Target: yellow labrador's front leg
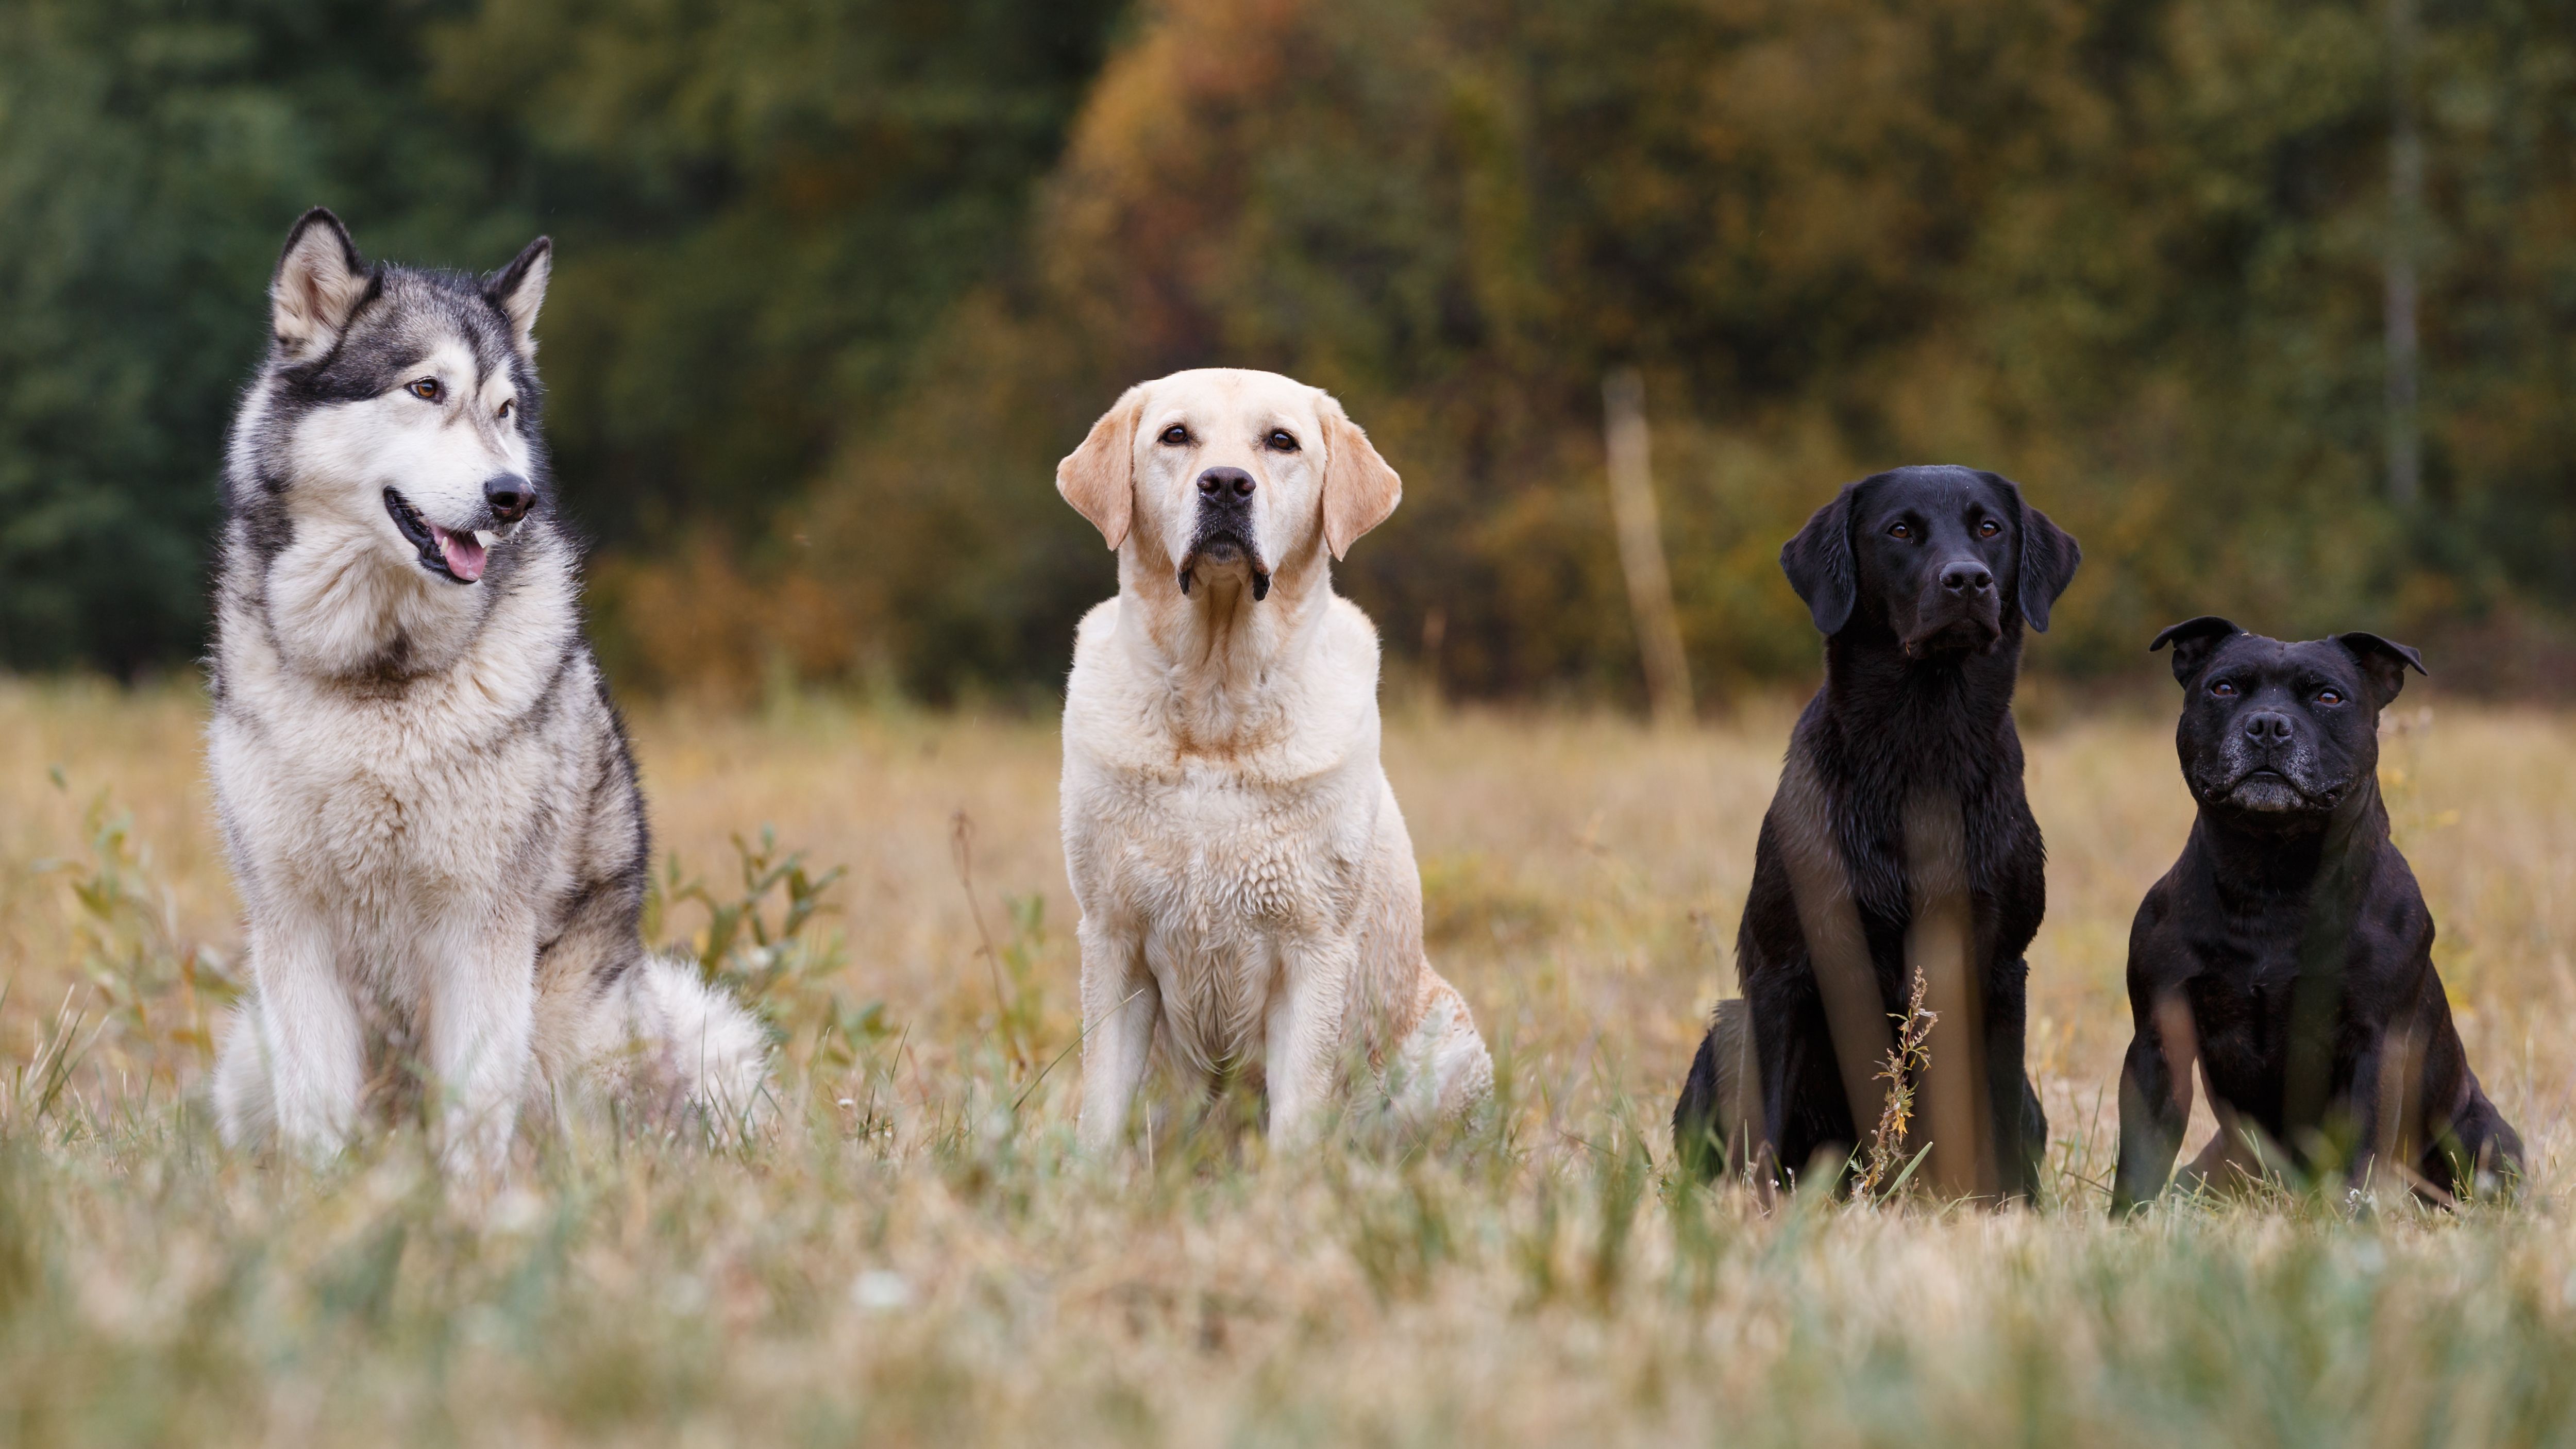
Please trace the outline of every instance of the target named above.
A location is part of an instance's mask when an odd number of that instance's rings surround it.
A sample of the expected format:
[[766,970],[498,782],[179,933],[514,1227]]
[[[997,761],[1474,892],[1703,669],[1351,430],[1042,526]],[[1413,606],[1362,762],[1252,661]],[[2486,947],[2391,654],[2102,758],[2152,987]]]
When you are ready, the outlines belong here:
[[1272,995],[1265,1023],[1265,1071],[1269,1100],[1269,1133],[1274,1143],[1291,1144],[1307,1140],[1315,1129],[1335,1086],[1348,994],[1356,963],[1356,944],[1346,936],[1338,936],[1292,946],[1283,952],[1282,975]]
[[1078,931],[1082,957],[1081,984],[1083,1015],[1081,1102],[1077,1136],[1085,1151],[1106,1152],[1118,1146],[1136,1093],[1147,1070],[1154,1028],[1162,1007],[1159,990],[1143,959],[1142,941],[1134,930],[1114,927],[1098,915],[1085,914]]

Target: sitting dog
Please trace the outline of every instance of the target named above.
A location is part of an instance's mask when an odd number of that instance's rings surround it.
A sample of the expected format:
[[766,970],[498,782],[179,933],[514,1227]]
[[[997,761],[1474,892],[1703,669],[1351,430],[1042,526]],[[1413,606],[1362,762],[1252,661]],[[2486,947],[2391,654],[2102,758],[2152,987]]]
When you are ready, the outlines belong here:
[[2129,1213],[2161,1194],[2183,1138],[2198,1064],[2223,1129],[2186,1178],[2202,1181],[2248,1158],[2307,1169],[2338,1160],[2365,1186],[2377,1168],[2412,1187],[2463,1193],[2520,1170],[2523,1146],[2470,1071],[2430,954],[2435,927],[2406,861],[2394,845],[2376,774],[2378,716],[2400,694],[2406,669],[2425,672],[2418,651],[2365,632],[2292,644],[2247,633],[2228,620],[2203,616],[2162,631],[2151,648],[2173,647],[2173,672],[2188,693],[2176,735],[2183,775],[2200,809],[2177,864],[2147,893],[2133,924],[2127,977],[2135,1030],[2120,1082],[2121,1137],[2112,1209]]
[[1394,1104],[1417,1123],[1455,1115],[1489,1094],[1493,1068],[1463,999],[1425,959],[1419,878],[1405,825],[1379,761],[1378,642],[1367,617],[1331,589],[1330,564],[1398,505],[1401,481],[1332,396],[1277,374],[1199,369],[1130,388],[1058,467],[1058,489],[1118,553],[1120,591],[1080,623],[1063,724],[1062,828],[1070,881],[1079,908],[1083,1018],[1080,1139],[1095,1150],[1116,1144],[1157,1040],[1171,1066],[1209,1087],[1237,1074],[1264,1089],[1274,1138],[1309,1132],[1357,1062],[1376,1072]]
[[2023,1066],[2026,967],[2022,955],[2044,915],[2043,842],[2022,789],[2023,755],[2010,711],[2025,623],[2041,631],[2081,560],[2077,544],[1999,475],[1956,467],[1909,467],[1851,483],[1782,549],[1782,567],[1826,639],[1825,683],[1796,724],[1778,792],[1764,819],[1736,950],[1743,1000],[1722,1005],[1692,1064],[1673,1116],[1677,1151],[1687,1171],[1752,1170],[1778,1180],[1818,1155],[1846,1153],[1879,1121],[1893,1017],[1907,1013],[1911,972],[1923,972],[1930,1007],[1939,1012],[1922,1085],[1933,1156],[1930,1182],[1952,1196],[2032,1193],[2047,1129]]
[[650,853],[634,761],[578,623],[576,549],[553,522],[532,337],[551,262],[544,238],[486,279],[364,262],[335,216],[316,208],[293,227],[272,285],[274,346],[230,434],[211,668],[210,776],[247,919],[252,994],[237,1011],[213,1083],[222,1135],[238,1145],[272,1137],[314,1156],[342,1145],[370,1105],[389,1116],[431,1092],[451,1164],[492,1168],[505,1156],[520,1107],[554,1110],[579,1088],[603,1087],[656,1117],[683,1107],[726,1116],[749,1111],[762,1087],[768,1040],[742,1008],[703,986],[692,964],[646,957],[638,928]]

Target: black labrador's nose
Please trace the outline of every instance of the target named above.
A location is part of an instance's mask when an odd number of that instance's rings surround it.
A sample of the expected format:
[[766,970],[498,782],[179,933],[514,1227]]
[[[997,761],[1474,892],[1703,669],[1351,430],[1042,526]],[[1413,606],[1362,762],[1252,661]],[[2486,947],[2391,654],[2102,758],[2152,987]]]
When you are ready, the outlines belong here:
[[2292,722],[2286,714],[2276,711],[2258,711],[2244,717],[2241,726],[2249,741],[2262,745],[2273,745],[2287,742],[2291,738]]
[[1971,594],[1982,593],[1992,587],[1993,579],[1990,571],[1983,563],[1959,562],[1945,566],[1941,575],[1942,586],[1953,594]]
[[1255,490],[1256,484],[1250,474],[1241,468],[1218,467],[1205,470],[1198,478],[1197,485],[1203,498],[1212,501],[1248,498]]
[[516,474],[502,474],[487,480],[482,491],[496,520],[502,524],[514,523],[527,514],[536,502],[536,491],[528,479]]

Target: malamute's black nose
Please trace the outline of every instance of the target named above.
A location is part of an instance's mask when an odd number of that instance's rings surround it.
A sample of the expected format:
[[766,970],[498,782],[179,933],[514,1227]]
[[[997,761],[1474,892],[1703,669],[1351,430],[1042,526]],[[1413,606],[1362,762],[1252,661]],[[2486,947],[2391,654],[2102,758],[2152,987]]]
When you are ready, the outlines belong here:
[[515,474],[503,474],[487,480],[482,491],[497,522],[504,524],[515,523],[532,508],[537,497],[534,488],[528,479]]
[[1214,500],[1247,498],[1255,491],[1256,483],[1246,470],[1230,467],[1218,467],[1205,470],[1197,479],[1198,490],[1204,498]]

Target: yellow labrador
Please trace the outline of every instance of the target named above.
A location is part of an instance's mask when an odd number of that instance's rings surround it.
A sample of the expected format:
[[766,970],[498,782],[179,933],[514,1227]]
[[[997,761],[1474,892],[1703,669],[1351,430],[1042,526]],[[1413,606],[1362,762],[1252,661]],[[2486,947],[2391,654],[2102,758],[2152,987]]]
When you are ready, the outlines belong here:
[[1381,1099],[1414,1123],[1455,1115],[1490,1094],[1493,1068],[1462,996],[1426,962],[1419,878],[1402,815],[1379,763],[1378,638],[1364,613],[1331,590],[1330,563],[1396,508],[1401,481],[1335,400],[1320,390],[1269,372],[1213,369],[1183,372],[1129,389],[1058,468],[1058,489],[1118,551],[1120,592],[1081,621],[1065,711],[1061,820],[1071,885],[1079,907],[1084,1029],[1080,1137],[1094,1149],[1117,1144],[1158,1034],[1171,1067],[1206,1084],[1237,1070],[1265,1088],[1274,1137],[1302,1136],[1344,1086],[1344,1064],[1363,1062]]

